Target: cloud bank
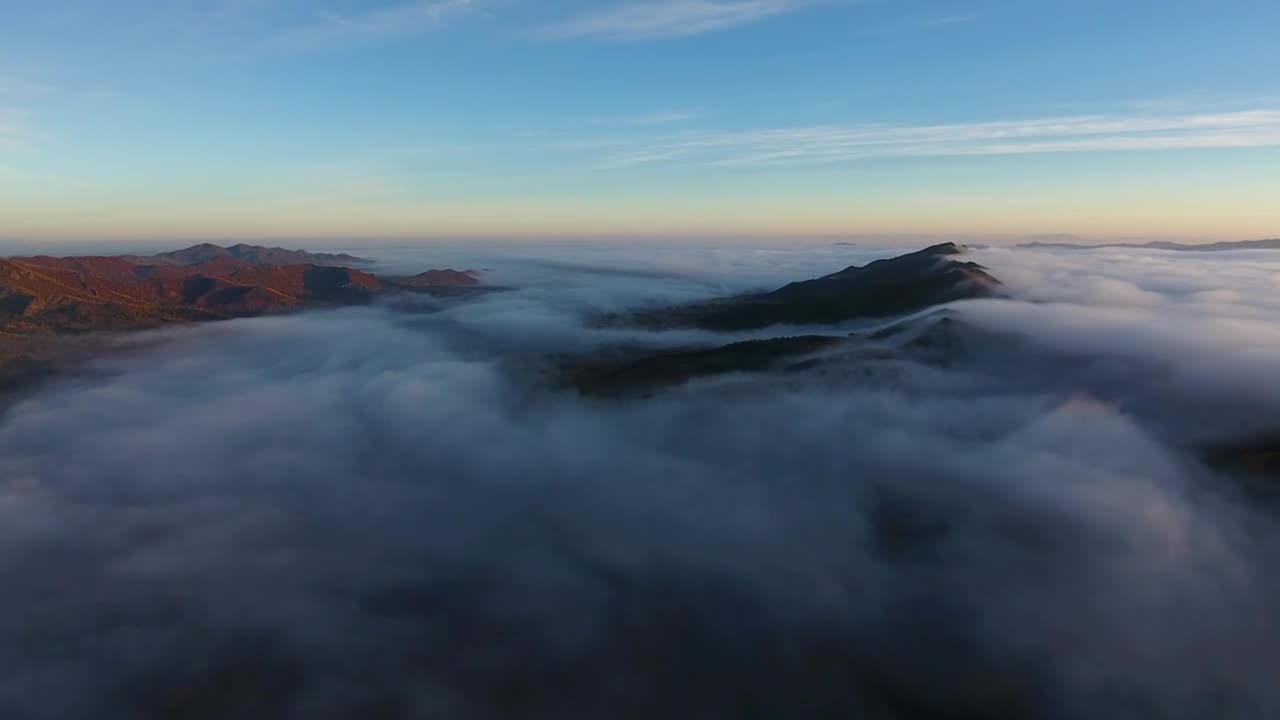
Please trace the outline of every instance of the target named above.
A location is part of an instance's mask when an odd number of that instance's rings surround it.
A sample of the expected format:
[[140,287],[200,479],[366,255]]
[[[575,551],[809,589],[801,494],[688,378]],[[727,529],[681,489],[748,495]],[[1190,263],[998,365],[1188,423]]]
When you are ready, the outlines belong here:
[[[846,250],[559,248],[513,250],[433,249],[432,260],[481,268],[517,289],[461,304],[413,297],[390,305],[181,329],[158,346],[112,357],[7,409],[0,428],[0,714],[19,718],[832,717],[923,718],[1255,718],[1280,712],[1276,519],[1188,455],[1182,442],[1276,416],[1280,334],[1267,320],[1280,305],[1280,258],[1264,252],[1205,258],[1155,252],[990,251],[977,257],[1007,282],[1012,299],[957,304],[952,310],[982,338],[958,363],[929,367],[896,357],[851,362],[845,375],[718,378],[637,402],[587,401],[549,381],[553,355],[623,344],[661,347],[741,337],[594,328],[586,321],[597,312],[710,297],[837,269],[877,254]],[[422,260],[386,257],[388,267]]]

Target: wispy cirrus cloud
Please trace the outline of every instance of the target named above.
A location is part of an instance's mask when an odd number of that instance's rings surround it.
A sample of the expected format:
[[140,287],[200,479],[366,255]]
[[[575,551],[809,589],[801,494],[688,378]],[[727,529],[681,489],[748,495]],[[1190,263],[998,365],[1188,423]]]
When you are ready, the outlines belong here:
[[27,146],[27,142],[25,134],[21,129],[8,123],[4,117],[0,115],[0,153],[7,153],[19,150]]
[[696,110],[678,109],[665,109],[649,112],[644,112],[631,115],[611,116],[603,116],[591,118],[590,123],[597,125],[608,125],[628,127],[645,127],[680,124],[690,122],[699,118],[702,114]]
[[634,2],[583,15],[547,28],[548,36],[564,38],[592,37],[625,40],[636,40],[694,36],[728,29],[796,11],[815,4],[819,0],[655,0],[648,2]]
[[414,0],[381,7],[357,14],[341,14],[322,10],[314,21],[284,31],[274,36],[272,44],[285,49],[307,50],[414,35],[435,30],[450,17],[474,9],[480,0]]
[[53,92],[55,88],[51,84],[26,80],[10,76],[0,75],[0,99],[18,97],[28,98],[47,95]]
[[55,92],[56,88],[51,84],[12,74],[0,73],[0,152],[8,153],[29,147],[35,134],[31,120],[30,109],[43,98]]
[[931,26],[938,27],[967,23],[973,20],[973,16],[967,15],[947,15],[931,17],[926,20],[926,24]]
[[27,147],[31,144],[33,133],[26,114],[15,109],[0,106],[0,153],[16,151]]
[[871,158],[1000,155],[1050,153],[1280,146],[1280,109],[1257,109],[1244,111],[1197,114],[1109,116],[1101,115],[937,125],[901,126],[877,125],[813,126],[736,131],[705,131],[666,134],[622,146],[601,165],[612,168],[668,162],[738,166],[783,166],[848,162]]

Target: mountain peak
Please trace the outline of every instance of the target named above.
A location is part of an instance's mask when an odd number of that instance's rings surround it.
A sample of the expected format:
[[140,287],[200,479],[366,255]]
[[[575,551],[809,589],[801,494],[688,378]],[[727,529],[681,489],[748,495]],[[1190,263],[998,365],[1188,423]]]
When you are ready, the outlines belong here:
[[917,254],[935,256],[945,256],[962,254],[967,253],[969,249],[965,246],[952,242],[945,242],[925,248]]
[[968,252],[964,246],[947,242],[895,257],[877,260],[864,266],[855,266],[815,279],[795,282],[771,292],[730,298],[644,314],[639,319],[642,324],[693,326],[716,330],[743,330],[783,324],[790,325],[834,324],[857,318],[894,316],[953,301],[994,295],[1000,282],[977,263],[958,260],[952,257]]

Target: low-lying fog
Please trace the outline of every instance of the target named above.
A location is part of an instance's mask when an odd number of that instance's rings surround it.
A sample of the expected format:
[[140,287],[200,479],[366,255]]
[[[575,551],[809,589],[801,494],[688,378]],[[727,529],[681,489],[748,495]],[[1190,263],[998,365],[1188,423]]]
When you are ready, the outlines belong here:
[[19,400],[0,419],[0,717],[29,719],[274,718],[1272,718],[1280,715],[1280,555],[1275,516],[1194,458],[1196,445],[1280,426],[1280,252],[975,250],[1012,298],[956,303],[954,311],[998,347],[952,366],[899,366],[891,373],[720,377],[635,400],[584,399],[552,382],[554,356],[624,343],[668,347],[810,331],[781,328],[738,335],[595,328],[596,314],[764,289],[898,253],[855,249],[605,248],[566,246],[351,251],[380,259],[379,270],[477,269],[506,290],[464,300],[415,296],[374,306],[180,328]]

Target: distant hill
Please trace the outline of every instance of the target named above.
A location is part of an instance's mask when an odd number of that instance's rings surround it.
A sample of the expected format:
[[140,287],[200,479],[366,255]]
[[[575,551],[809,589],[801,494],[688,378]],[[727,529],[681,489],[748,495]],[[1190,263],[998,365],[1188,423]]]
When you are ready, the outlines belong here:
[[1069,242],[1050,242],[1038,241],[1023,243],[1016,246],[1022,248],[1063,249],[1133,248],[1140,249],[1156,249],[1187,252],[1208,252],[1238,250],[1280,250],[1280,239],[1265,239],[1249,241],[1220,242],[1201,244],[1180,243],[1165,241],[1156,241],[1145,243],[1128,243],[1088,244]]
[[433,269],[414,276],[388,279],[390,285],[411,289],[420,289],[458,287],[466,287],[478,285],[480,281],[475,271],[459,271],[451,269]]
[[209,243],[203,243],[179,250],[161,253],[151,256],[130,256],[125,259],[140,263],[194,266],[218,260],[235,259],[259,265],[277,266],[288,265],[346,266],[370,263],[369,260],[347,254],[314,253],[298,250],[242,244],[225,247]]

